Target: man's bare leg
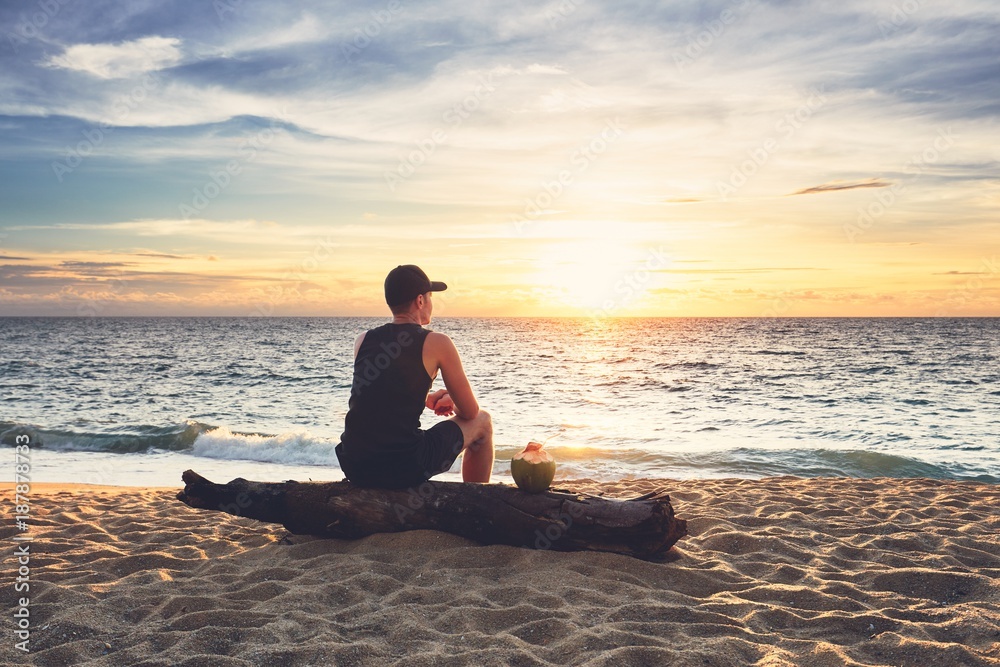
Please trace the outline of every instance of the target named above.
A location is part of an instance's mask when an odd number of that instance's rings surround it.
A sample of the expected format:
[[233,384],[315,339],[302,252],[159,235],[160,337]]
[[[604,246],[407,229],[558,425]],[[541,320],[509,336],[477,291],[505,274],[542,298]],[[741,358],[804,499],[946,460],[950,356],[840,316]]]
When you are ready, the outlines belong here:
[[455,416],[451,419],[460,426],[464,436],[463,450],[462,473],[464,482],[489,483],[491,476],[494,460],[493,434],[491,417],[486,411],[480,410],[476,418],[467,420]]

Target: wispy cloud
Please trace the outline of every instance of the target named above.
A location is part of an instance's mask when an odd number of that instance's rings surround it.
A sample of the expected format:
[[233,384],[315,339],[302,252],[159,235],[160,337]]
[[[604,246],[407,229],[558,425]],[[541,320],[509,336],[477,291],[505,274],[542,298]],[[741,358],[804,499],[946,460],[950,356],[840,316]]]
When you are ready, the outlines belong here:
[[[230,242],[237,241],[242,244],[274,244],[276,236],[287,238],[297,236],[307,236],[311,231],[307,229],[290,229],[283,227],[272,221],[262,221],[254,219],[226,221],[193,218],[189,219],[151,219],[104,223],[57,223],[50,225],[12,226],[7,229],[15,231],[46,229],[87,231],[92,232],[115,232],[133,234],[138,237],[188,237],[220,240]],[[181,257],[176,255],[160,254],[161,257]],[[317,233],[322,228],[313,228],[311,233]]]
[[892,186],[892,182],[887,182],[880,179],[871,179],[864,181],[848,182],[836,181],[807,188],[792,193],[792,195],[813,194],[855,189],[876,188],[883,188]]
[[132,255],[142,257],[148,257],[170,259],[189,259],[192,257],[190,256],[179,255],[166,253],[146,252],[142,252],[138,253],[132,253]]
[[78,44],[67,47],[62,54],[51,56],[43,62],[46,66],[84,72],[102,79],[111,79],[124,78],[155,71],[174,65],[182,59],[180,38],[150,36],[114,44],[109,43],[95,44]]
[[951,275],[955,276],[972,275],[994,275],[990,272],[982,271],[961,271],[953,270],[951,271],[934,273],[931,275]]
[[135,268],[133,263],[99,262],[63,262],[58,265],[0,265],[0,285],[9,287],[14,285],[83,284],[106,283],[112,280],[117,283],[147,288],[171,284],[176,287],[181,284],[192,286],[205,286],[222,283],[230,285],[288,281],[284,278],[250,273],[238,275],[188,271],[169,271]]
[[94,276],[106,276],[120,274],[125,267],[135,266],[134,262],[108,262],[68,260],[60,262],[59,270],[64,270],[75,273],[79,275]]
[[828,268],[810,267],[755,267],[751,268],[715,269],[657,269],[653,271],[657,273],[676,274],[745,274],[787,272],[814,271],[828,271]]

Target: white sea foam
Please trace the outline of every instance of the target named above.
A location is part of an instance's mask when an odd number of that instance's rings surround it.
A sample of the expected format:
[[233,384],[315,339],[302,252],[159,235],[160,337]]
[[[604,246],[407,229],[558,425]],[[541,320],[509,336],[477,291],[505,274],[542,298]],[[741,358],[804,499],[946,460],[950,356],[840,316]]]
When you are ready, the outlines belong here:
[[337,442],[313,436],[306,430],[288,432],[276,435],[246,434],[234,433],[227,427],[223,426],[199,435],[195,441],[191,453],[197,456],[216,459],[243,460],[298,465],[310,465],[339,466],[335,451]]

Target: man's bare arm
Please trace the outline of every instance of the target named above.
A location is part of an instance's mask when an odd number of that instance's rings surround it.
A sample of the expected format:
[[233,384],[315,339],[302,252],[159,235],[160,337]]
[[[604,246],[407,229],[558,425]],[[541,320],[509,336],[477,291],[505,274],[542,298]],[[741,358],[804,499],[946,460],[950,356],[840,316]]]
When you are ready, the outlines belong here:
[[429,352],[440,370],[448,393],[454,405],[455,414],[462,419],[475,419],[479,412],[479,406],[466,375],[457,349],[449,337],[441,333],[430,332],[425,341],[425,347],[430,346]]
[[357,336],[354,345],[354,358],[356,359],[362,343],[365,337],[367,332],[363,332]]

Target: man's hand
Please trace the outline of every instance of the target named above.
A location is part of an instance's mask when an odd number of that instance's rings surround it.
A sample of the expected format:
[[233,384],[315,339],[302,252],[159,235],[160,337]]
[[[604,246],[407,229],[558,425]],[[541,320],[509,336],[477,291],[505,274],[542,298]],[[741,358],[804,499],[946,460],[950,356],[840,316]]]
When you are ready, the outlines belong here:
[[426,407],[431,410],[435,410],[438,402],[443,396],[447,395],[447,389],[442,389],[428,394],[425,403]]
[[452,416],[454,413],[454,403],[447,391],[442,389],[428,395],[425,404],[427,408],[433,410],[438,416]]
[[454,409],[454,403],[450,395],[446,394],[440,398],[435,405],[434,409],[435,415],[449,417],[455,414]]

